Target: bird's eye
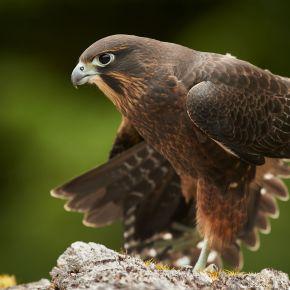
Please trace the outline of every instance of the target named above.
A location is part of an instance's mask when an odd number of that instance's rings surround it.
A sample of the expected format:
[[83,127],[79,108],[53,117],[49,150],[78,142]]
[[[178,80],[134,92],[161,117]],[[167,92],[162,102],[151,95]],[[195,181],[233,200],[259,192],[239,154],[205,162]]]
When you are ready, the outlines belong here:
[[102,53],[104,54],[100,54],[100,55],[95,57],[92,63],[93,65],[97,65],[98,66],[104,67],[111,63],[115,58],[115,56],[111,53]]

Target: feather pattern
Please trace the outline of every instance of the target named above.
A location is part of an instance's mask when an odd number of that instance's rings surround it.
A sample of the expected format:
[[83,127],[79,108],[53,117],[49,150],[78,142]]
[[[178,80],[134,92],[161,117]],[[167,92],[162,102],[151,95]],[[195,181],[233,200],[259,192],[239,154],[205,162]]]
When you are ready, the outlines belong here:
[[189,116],[196,125],[212,138],[220,143],[244,160],[250,163],[259,164],[264,164],[264,156],[275,158],[284,158],[290,156],[290,84],[289,79],[282,78],[271,73],[271,72],[260,69],[246,62],[231,57],[204,53],[202,57],[196,77],[198,81],[189,91],[187,98],[187,108]]

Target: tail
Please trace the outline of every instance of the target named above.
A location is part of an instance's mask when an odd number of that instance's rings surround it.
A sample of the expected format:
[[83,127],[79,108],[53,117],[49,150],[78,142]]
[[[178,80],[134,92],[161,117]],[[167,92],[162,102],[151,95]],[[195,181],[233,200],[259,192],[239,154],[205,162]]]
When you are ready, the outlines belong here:
[[265,164],[256,168],[256,174],[255,178],[250,185],[250,193],[251,199],[248,206],[248,220],[236,243],[223,251],[222,256],[223,258],[228,260],[236,268],[241,269],[243,266],[243,256],[240,247],[243,243],[250,250],[255,251],[259,249],[260,243],[260,239],[259,237],[260,233],[265,234],[269,234],[271,230],[270,218],[278,218],[279,214],[279,209],[277,204],[277,200],[287,201],[289,198],[288,190],[282,179],[290,177],[290,168],[284,160],[280,159],[273,159],[267,158]]

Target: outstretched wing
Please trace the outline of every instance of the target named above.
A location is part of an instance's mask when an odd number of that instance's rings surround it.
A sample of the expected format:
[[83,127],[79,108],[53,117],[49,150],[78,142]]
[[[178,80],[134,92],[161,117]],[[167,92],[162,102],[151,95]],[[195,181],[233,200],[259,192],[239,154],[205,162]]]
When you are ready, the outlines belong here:
[[[196,228],[196,207],[194,198],[187,202],[182,193],[182,184],[180,178],[167,160],[150,146],[146,144],[127,120],[123,120],[112,148],[108,162],[80,176],[53,190],[51,195],[68,200],[65,206],[66,210],[84,212],[84,224],[88,226],[97,227],[103,226],[122,219],[124,227],[124,247],[128,253],[136,253],[145,258],[154,258],[175,266],[187,264],[195,265],[201,250],[197,245],[201,239]],[[236,268],[240,263],[240,255],[239,250],[235,245],[220,254],[213,252],[209,262],[221,265],[221,257]]]
[[65,208],[70,211],[84,212],[84,225],[95,227],[104,226],[118,220],[122,220],[124,225],[124,247],[130,253],[139,253],[146,257],[154,256],[174,263],[173,259],[182,258],[183,252],[192,249],[196,254],[191,258],[196,259],[200,250],[194,249],[195,245],[193,239],[184,249],[172,250],[172,244],[167,241],[176,239],[195,231],[195,201],[186,202],[182,194],[180,178],[167,160],[146,143],[127,120],[123,119],[113,146],[108,162],[77,177],[52,191],[53,196],[67,200]]
[[248,162],[256,164],[264,164],[264,156],[275,158],[286,158],[290,156],[290,83],[289,79],[277,76],[267,71],[258,68],[246,62],[238,60],[232,57],[206,53],[203,57],[197,69],[197,77],[198,83],[190,89],[187,98],[187,107],[188,113],[191,119],[196,125],[213,139],[242,159]]
[[[108,162],[80,176],[53,190],[51,195],[69,200],[64,207],[68,210],[76,211],[85,213],[84,223],[89,226],[97,227],[109,224],[119,219],[124,221],[126,243],[130,240],[144,240],[168,228],[173,221],[177,222],[187,215],[191,206],[186,203],[181,191],[181,186],[179,177],[168,161],[144,141],[127,119],[123,119],[113,146]],[[190,220],[194,225],[195,217],[195,212],[191,212]]]

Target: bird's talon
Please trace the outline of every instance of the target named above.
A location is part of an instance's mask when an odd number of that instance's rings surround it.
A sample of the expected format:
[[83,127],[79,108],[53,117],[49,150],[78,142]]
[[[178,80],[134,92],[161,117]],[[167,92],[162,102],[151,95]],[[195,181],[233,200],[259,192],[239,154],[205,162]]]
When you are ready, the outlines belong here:
[[219,270],[218,266],[214,264],[209,264],[204,270],[205,272],[212,273],[218,272]]

